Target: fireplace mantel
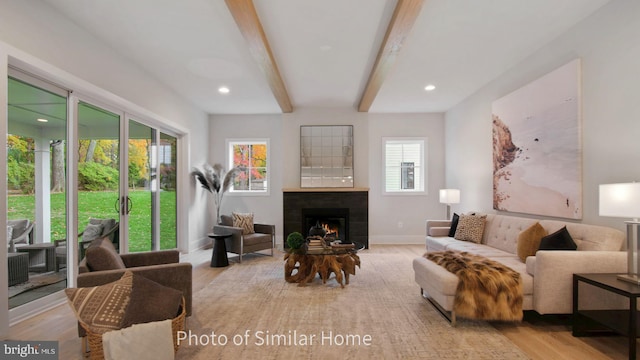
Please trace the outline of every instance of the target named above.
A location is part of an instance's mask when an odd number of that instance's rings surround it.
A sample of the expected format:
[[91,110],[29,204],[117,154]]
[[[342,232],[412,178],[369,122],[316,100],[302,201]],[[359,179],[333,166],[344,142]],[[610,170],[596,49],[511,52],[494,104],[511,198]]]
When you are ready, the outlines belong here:
[[331,187],[329,188],[284,188],[282,193],[293,192],[368,192],[370,188],[354,187],[347,187],[343,188]]
[[284,235],[285,239],[292,232],[301,232],[305,237],[309,229],[305,229],[303,210],[311,208],[317,209],[343,208],[348,209],[348,219],[349,223],[348,228],[348,239],[354,242],[364,244],[365,248],[368,248],[368,188],[293,188],[289,189],[283,189],[283,203]]

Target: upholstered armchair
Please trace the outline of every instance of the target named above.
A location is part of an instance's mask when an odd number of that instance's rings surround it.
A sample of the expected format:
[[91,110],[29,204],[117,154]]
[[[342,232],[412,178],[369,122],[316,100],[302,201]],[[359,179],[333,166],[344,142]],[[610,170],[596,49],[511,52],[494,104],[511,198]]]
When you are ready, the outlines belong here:
[[[80,262],[78,269],[77,287],[80,288],[100,286],[120,280],[126,271],[131,271],[134,275],[139,275],[160,285],[180,291],[185,300],[185,308],[187,317],[192,314],[192,264],[187,262],[180,262],[179,252],[175,250],[170,250],[124,254],[118,254],[108,237],[95,240],[87,249],[85,258]],[[83,339],[82,344],[83,354],[87,354],[86,330],[78,324],[78,335]],[[151,295],[142,294],[146,304],[155,299],[150,299]],[[139,303],[135,306],[145,306]]]
[[275,246],[275,225],[259,224],[253,224],[253,229],[254,233],[246,233],[242,227],[234,226],[234,222],[233,217],[226,215],[221,215],[221,224],[214,226],[214,232],[220,232],[227,231],[232,233],[231,237],[225,239],[225,244],[227,252],[238,254],[240,264],[242,261],[243,254],[252,253],[263,250],[271,250],[271,256],[273,256],[273,250]]
[[[80,263],[78,268],[77,287],[91,287],[106,284],[120,279],[126,270],[139,274],[162,285],[182,291],[185,298],[187,316],[191,315],[192,303],[192,264],[186,262],[180,263],[179,252],[175,250],[170,250],[123,254],[116,254],[110,243],[105,237],[102,244],[94,244],[87,251],[87,255]],[[96,250],[94,246],[103,248]]]

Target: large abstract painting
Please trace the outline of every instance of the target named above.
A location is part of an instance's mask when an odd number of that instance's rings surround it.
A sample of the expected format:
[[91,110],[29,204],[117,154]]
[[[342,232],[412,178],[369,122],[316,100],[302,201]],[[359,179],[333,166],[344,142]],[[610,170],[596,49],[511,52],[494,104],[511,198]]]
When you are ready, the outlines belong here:
[[582,219],[582,153],[581,149],[580,60],[577,59],[492,103],[493,133],[493,206],[496,210],[574,219]]

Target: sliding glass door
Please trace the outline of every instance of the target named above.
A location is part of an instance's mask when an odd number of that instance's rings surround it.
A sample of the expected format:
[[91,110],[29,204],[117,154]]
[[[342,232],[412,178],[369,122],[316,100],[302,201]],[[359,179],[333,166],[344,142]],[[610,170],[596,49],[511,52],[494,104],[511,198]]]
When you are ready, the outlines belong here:
[[8,81],[8,134],[6,139],[7,153],[7,224],[8,268],[6,274],[9,286],[8,292],[10,309],[44,297],[66,287],[65,251],[64,242],[66,235],[66,196],[65,187],[66,175],[65,158],[66,150],[67,105],[68,91],[12,69]]
[[120,218],[118,204],[121,190],[120,185],[120,163],[121,153],[120,127],[122,116],[114,109],[107,109],[103,106],[99,106],[87,101],[79,101],[77,108],[78,138],[77,147],[77,157],[78,180],[77,185],[78,199],[77,216],[79,240],[78,248],[79,253],[76,258],[80,260],[84,258],[86,248],[97,238],[109,237],[116,249],[120,249]]
[[[44,297],[67,287],[67,274],[75,274],[73,261],[81,261],[89,244],[97,238],[108,238],[120,253],[161,250],[177,248],[177,197],[178,137],[159,126],[154,120],[132,117],[122,109],[68,91],[36,77],[11,69],[8,84],[7,173],[7,228],[9,299],[9,308],[15,308],[37,299],[36,306],[49,300]],[[67,178],[70,162],[76,176]],[[69,230],[68,226],[77,227],[77,237]],[[68,197],[68,187],[78,193]],[[74,177],[74,185],[67,183]]]
[[176,228],[176,191],[177,139],[173,136],[162,133],[158,130],[135,120],[129,119],[128,124],[128,181],[127,192],[124,196],[127,202],[123,212],[126,213],[128,225],[128,248],[129,252],[172,249],[177,247]]

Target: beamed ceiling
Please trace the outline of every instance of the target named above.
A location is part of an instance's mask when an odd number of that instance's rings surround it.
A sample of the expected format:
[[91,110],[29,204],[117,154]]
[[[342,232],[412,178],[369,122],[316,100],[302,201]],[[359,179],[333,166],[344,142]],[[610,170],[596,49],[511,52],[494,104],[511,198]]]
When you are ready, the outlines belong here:
[[[212,114],[288,113],[299,107],[350,107],[366,112],[443,112],[460,102],[598,9],[611,0],[213,0],[42,0],[96,38],[206,112]],[[231,89],[228,94],[219,94],[218,89],[223,86]],[[429,93],[423,89],[430,83],[437,88]]]

